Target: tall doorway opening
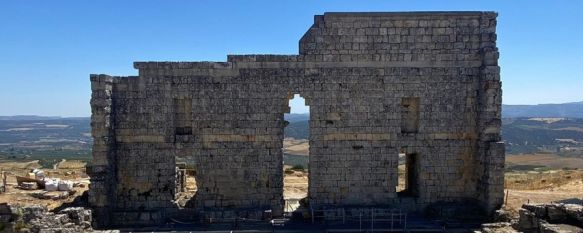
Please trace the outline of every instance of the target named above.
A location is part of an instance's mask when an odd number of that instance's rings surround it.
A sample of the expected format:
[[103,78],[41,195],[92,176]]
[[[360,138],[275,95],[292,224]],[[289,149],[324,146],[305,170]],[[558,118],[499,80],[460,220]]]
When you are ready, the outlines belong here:
[[299,208],[308,195],[309,167],[309,133],[310,129],[309,124],[310,117],[309,108],[306,104],[304,99],[298,93],[290,98],[288,102],[290,110],[284,117],[285,122],[283,147],[284,179],[284,190],[283,190],[285,202],[284,211],[288,213],[294,212]]
[[401,148],[399,152],[398,178],[398,182],[396,187],[396,191],[399,197],[416,197],[418,194],[418,188],[417,184],[418,174],[418,157],[416,153],[407,152],[406,148]]
[[187,152],[184,148],[184,146],[194,141],[193,130],[193,106],[192,99],[187,97],[182,97],[173,99],[173,106],[175,130],[174,141],[177,149],[175,159],[176,184],[175,189],[175,202],[180,208],[193,207],[194,203],[193,201],[198,189],[196,181],[196,175],[195,164],[192,159],[188,159]]
[[183,158],[177,157],[176,168],[176,180],[175,201],[177,205],[181,208],[194,208],[195,206],[194,200],[198,190],[196,179],[196,171],[192,162],[187,160]]

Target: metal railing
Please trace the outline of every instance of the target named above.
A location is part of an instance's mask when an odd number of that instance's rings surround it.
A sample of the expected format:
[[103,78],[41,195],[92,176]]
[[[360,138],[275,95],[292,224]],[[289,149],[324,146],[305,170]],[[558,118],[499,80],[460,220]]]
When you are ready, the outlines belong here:
[[401,211],[401,209],[389,208],[356,208],[352,209],[340,208],[315,210],[314,208],[310,209],[311,213],[312,223],[316,223],[316,220],[320,219],[325,223],[332,223],[341,222],[343,225],[348,224],[353,224],[357,223],[359,227],[358,231],[375,231],[375,227],[381,224],[388,224],[389,229],[383,229],[390,231],[400,230],[405,231],[407,228],[407,214]]

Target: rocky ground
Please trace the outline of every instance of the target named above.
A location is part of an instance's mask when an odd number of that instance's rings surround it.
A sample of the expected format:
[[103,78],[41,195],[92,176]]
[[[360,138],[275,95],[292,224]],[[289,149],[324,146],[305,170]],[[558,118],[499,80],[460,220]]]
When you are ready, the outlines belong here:
[[79,233],[83,232],[104,233],[118,233],[118,230],[114,230],[98,231],[93,229],[91,225],[92,221],[92,214],[91,210],[81,207],[73,207],[65,208],[51,212],[45,207],[37,205],[22,206],[20,205],[10,205],[5,203],[0,205],[0,232],[13,233]]
[[583,171],[576,170],[572,171],[565,171],[560,170],[556,171],[549,171],[545,173],[525,173],[518,176],[512,173],[506,173],[506,191],[508,195],[505,208],[513,214],[513,216],[518,216],[518,211],[523,204],[534,203],[560,203],[583,204]]
[[[561,170],[512,172],[506,173],[506,184],[508,196],[503,213],[508,216],[508,220],[490,224],[486,224],[482,230],[484,232],[516,232],[523,227],[531,227],[526,232],[544,228],[546,232],[576,232],[580,230],[576,225],[558,223],[549,219],[548,214],[541,214],[541,208],[548,213],[548,209],[559,209],[564,207],[529,207],[542,203],[550,204],[554,202],[573,203],[583,203],[583,170]],[[17,224],[28,223],[31,224],[19,226],[26,232],[38,232],[42,229],[50,229],[45,232],[76,232],[93,231],[87,225],[88,220],[79,221],[76,213],[86,214],[85,209],[78,209],[71,212],[64,211],[63,204],[67,204],[78,200],[82,193],[88,189],[89,179],[85,173],[85,164],[78,161],[62,161],[50,169],[43,169],[48,177],[58,178],[75,182],[76,186],[72,192],[46,192],[42,190],[22,190],[17,187],[15,175],[24,176],[32,169],[41,167],[37,161],[23,162],[0,161],[0,170],[9,172],[8,179],[7,192],[0,194],[0,203],[10,203],[11,208],[15,208],[19,219],[27,218],[25,221]],[[292,166],[284,166],[284,195],[285,199],[299,200],[307,196],[309,175],[308,170],[292,170]],[[301,153],[307,154],[307,143],[299,140],[286,142],[288,152]],[[187,177],[187,195],[194,195],[196,191],[196,180],[192,177]],[[44,213],[38,216],[33,213]],[[570,209],[577,209],[571,205]],[[45,212],[53,209],[54,212]],[[37,216],[35,221],[32,216]],[[0,228],[6,226],[0,224]]]
[[539,233],[579,233],[583,232],[583,205],[577,204],[556,204],[525,204],[520,207],[518,217],[513,217],[507,212],[503,210],[497,211],[496,222],[483,224],[481,229],[475,232],[492,233],[512,233],[516,232]]
[[29,206],[36,205],[44,207],[51,210],[60,206],[65,203],[70,203],[85,192],[89,187],[89,178],[85,173],[85,163],[77,161],[67,161],[63,160],[52,168],[47,169],[41,168],[45,173],[47,178],[58,178],[62,180],[67,180],[73,182],[74,186],[73,190],[69,191],[45,191],[41,189],[33,190],[26,190],[19,188],[16,180],[16,176],[26,176],[32,169],[41,167],[37,161],[27,162],[0,162],[0,170],[7,172],[7,183],[6,192],[0,194],[0,203],[9,203],[15,205]]
[[292,171],[292,173],[284,175],[284,199],[299,199],[307,197],[308,187],[308,173],[304,171]]
[[[508,193],[508,201],[501,212],[504,216],[498,222],[486,224],[480,231],[490,233],[523,232],[562,232],[566,233],[577,232],[583,232],[583,208],[581,206],[583,195],[583,171],[553,171],[549,176],[532,173],[526,176],[516,176],[516,174],[509,174],[507,178],[511,182],[519,181],[520,185],[513,185],[509,184],[510,189],[505,189]],[[284,195],[285,199],[300,199],[307,196],[308,182],[308,172],[304,171],[290,171],[290,167],[286,167],[288,170],[284,178]],[[553,209],[560,209],[566,211],[558,211],[558,215],[562,215],[561,219],[581,219],[580,225],[571,221],[562,221],[570,224],[562,223],[553,218],[550,222],[544,214],[538,216],[527,209],[537,209],[544,208],[549,209],[549,206],[557,206]],[[573,203],[578,203],[578,205],[549,204],[558,202]],[[540,184],[543,179],[546,184],[541,186]],[[580,217],[566,217],[570,215]],[[547,207],[535,207],[541,205]],[[546,204],[535,204],[537,203],[548,203]],[[518,180],[518,177],[525,177]],[[545,212],[538,210],[538,212]]]

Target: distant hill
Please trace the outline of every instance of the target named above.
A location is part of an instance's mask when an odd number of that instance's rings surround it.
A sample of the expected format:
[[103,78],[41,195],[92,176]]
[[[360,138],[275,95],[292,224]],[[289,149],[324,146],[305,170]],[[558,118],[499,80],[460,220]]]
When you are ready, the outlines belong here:
[[298,114],[294,113],[295,114],[285,114],[284,117],[288,122],[309,121],[309,113]]
[[309,135],[309,113],[305,113],[303,114],[285,114],[285,120],[289,122],[289,125],[285,128],[284,132],[284,136],[288,138],[291,137],[291,138],[300,139],[308,139]]
[[61,119],[61,117],[59,116],[46,116],[28,115],[16,115],[14,116],[0,116],[0,120],[46,120]]
[[88,161],[91,160],[91,152],[92,142],[90,122],[90,117],[84,117],[66,118],[60,117],[24,116],[12,116],[0,118],[0,160],[5,159],[22,160],[26,161],[33,160],[40,160],[40,164],[46,167],[50,167],[55,163],[64,159],[71,160],[71,159]]
[[568,154],[583,155],[583,119],[565,118],[505,118],[502,122],[502,137],[506,144],[507,153],[511,153],[516,154],[520,153],[551,152],[559,152],[560,148],[564,148],[570,151],[562,151]]
[[[506,144],[507,153],[515,154],[528,153],[549,152],[575,156],[583,156],[583,119],[569,118],[503,118],[502,137]],[[303,121],[290,122],[284,131],[285,137],[292,137],[296,139],[308,139],[309,135],[309,121],[305,120]]]
[[[579,102],[575,102],[558,104],[521,105],[502,105],[502,112],[503,118],[539,117],[551,117],[574,118],[583,118],[583,101]],[[0,116],[0,120],[42,120],[65,119],[72,119],[76,118],[79,119],[88,118],[90,117],[71,117],[49,116],[25,115],[16,115],[14,116]],[[285,114],[285,120],[292,122],[306,121],[309,120],[309,113],[304,113],[300,114],[294,113],[292,114]]]
[[304,139],[308,139],[309,135],[309,121],[307,120],[302,120],[304,121],[300,121],[290,122],[290,123],[284,130],[284,136],[287,138]]
[[504,118],[532,117],[554,117],[577,118],[583,118],[583,101],[581,102],[577,102],[558,104],[550,104],[528,105],[502,105],[502,114]]
[[[581,102],[577,102],[557,104],[550,104],[528,105],[502,105],[502,114],[503,118],[540,117],[549,117],[572,118],[583,118],[583,101]],[[309,113],[304,114],[286,114],[285,119],[290,122],[294,122],[303,121],[309,120]]]
[[[561,153],[579,156],[583,154],[583,102],[560,104],[522,105],[503,105],[503,122],[502,133],[503,139],[506,143],[507,152],[515,154],[522,153],[531,153],[544,151]],[[90,117],[72,117],[21,115],[17,116],[0,116],[0,155],[15,156],[44,156],[48,153],[61,153],[90,155],[92,142],[90,122]],[[298,139],[309,139],[309,113],[304,114],[285,114],[285,120],[289,122],[285,130],[285,137],[292,137]]]

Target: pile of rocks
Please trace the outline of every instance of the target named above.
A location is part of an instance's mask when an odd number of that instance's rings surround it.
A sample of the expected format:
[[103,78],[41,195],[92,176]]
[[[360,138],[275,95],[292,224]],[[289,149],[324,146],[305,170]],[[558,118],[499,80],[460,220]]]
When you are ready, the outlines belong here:
[[511,223],[507,222],[499,222],[495,223],[491,223],[483,224],[481,230],[476,232],[483,233],[516,233],[519,231],[516,231],[513,227]]
[[31,196],[39,199],[56,200],[66,199],[72,195],[74,195],[75,191],[73,190],[69,191],[51,191],[53,192],[45,191],[38,191],[28,194]]
[[55,213],[49,211],[44,207],[36,205],[25,207],[14,207],[4,204],[2,205],[6,208],[0,208],[3,210],[2,214],[7,216],[2,218],[2,220],[7,220],[2,222],[4,228],[2,232],[32,232],[30,233],[44,232],[48,233],[53,232],[61,232],[65,233],[70,232],[94,232],[91,225],[92,217],[91,210],[85,209],[81,207],[72,207],[61,210]]
[[34,190],[38,189],[38,186],[36,182],[22,182],[19,186],[21,189],[26,190]]
[[524,204],[519,211],[519,215],[520,215],[517,228],[526,232],[583,232],[583,205],[567,204]]
[[502,210],[497,211],[495,215],[495,223],[483,224],[480,232],[489,233],[507,233],[517,232],[536,233],[540,232],[545,233],[564,233],[579,232],[583,233],[583,206],[574,204],[524,204],[519,211],[519,218],[515,219],[511,218],[510,214]]

